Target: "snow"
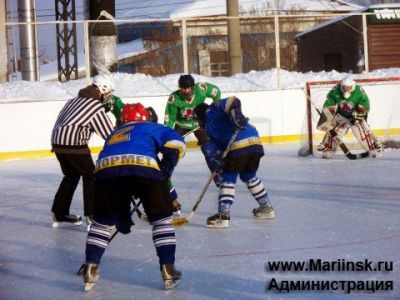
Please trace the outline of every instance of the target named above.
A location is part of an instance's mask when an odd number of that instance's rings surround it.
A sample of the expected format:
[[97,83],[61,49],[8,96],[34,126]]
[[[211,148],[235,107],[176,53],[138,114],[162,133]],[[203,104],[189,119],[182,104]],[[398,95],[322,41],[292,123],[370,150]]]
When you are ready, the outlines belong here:
[[[235,202],[231,210],[231,225],[229,229],[214,230],[204,227],[206,218],[216,212],[218,190],[214,185],[210,186],[190,223],[177,229],[176,267],[184,273],[179,286],[170,292],[162,291],[162,284],[151,236],[151,226],[134,216],[135,225],[128,236],[118,234],[108,247],[101,263],[99,282],[92,291],[84,293],[82,278],[75,275],[83,261],[86,236],[85,226],[52,228],[50,210],[53,198],[62,176],[56,159],[6,161],[0,164],[0,292],[0,299],[177,299],[205,300],[218,299],[299,299],[310,300],[399,299],[400,291],[400,195],[398,174],[400,155],[398,150],[386,151],[382,158],[350,161],[339,153],[330,161],[313,157],[301,158],[296,156],[297,145],[265,145],[266,156],[262,158],[258,174],[267,189],[276,213],[276,220],[259,221],[252,218],[251,211],[257,205],[242,182],[237,183]],[[264,267],[268,261],[306,261],[310,259],[360,261],[393,261],[393,272],[267,272]],[[200,149],[188,151],[177,167],[173,177],[183,207],[182,216],[188,215],[209,175]],[[276,292],[264,290],[273,277],[280,282],[284,280],[304,281],[313,280],[394,281],[394,291],[354,291],[349,294],[341,290]],[[79,185],[72,202],[71,213],[82,214],[82,189]]]
[[[86,79],[80,79],[63,83],[55,82],[34,82],[18,81],[0,84],[0,103],[19,101],[33,101],[66,100],[76,96],[78,91],[86,85]],[[177,81],[180,74],[173,74],[161,77],[153,77],[149,75],[141,74],[114,73],[109,76],[116,82],[116,89],[114,94],[123,97],[131,97],[168,95],[173,91],[177,89]],[[277,90],[277,73],[275,69],[264,71],[252,71],[248,73],[239,74],[229,77],[209,77],[193,74],[196,81],[204,81],[216,84],[225,93],[273,90]],[[334,71],[312,72],[302,73],[279,70],[281,88],[286,89],[303,88],[306,82],[311,81],[340,80],[347,74]],[[390,68],[371,71],[370,74],[354,74],[354,78],[374,78],[393,77],[400,76],[400,68]]]
[[[313,157],[301,158],[297,157],[298,143],[281,145],[265,145],[266,156],[262,159],[258,173],[270,195],[277,217],[275,221],[257,221],[250,215],[255,203],[243,183],[238,183],[235,202],[232,208],[231,227],[225,230],[210,230],[204,226],[206,218],[216,212],[217,189],[211,185],[190,224],[177,229],[177,266],[183,273],[183,278],[175,290],[168,292],[162,291],[158,263],[152,243],[150,226],[136,218],[132,233],[127,236],[118,235],[107,249],[102,262],[99,283],[93,290],[85,295],[81,278],[75,275],[84,259],[86,233],[84,226],[51,228],[51,204],[62,175],[56,159],[17,160],[0,162],[0,299],[272,299],[398,299],[400,292],[400,180],[398,175],[400,155],[399,150],[387,150],[382,158],[348,161],[340,152],[332,160],[324,160]],[[13,102],[64,101],[76,95],[79,89],[87,84],[84,78],[64,83],[44,81],[40,82],[17,81],[0,85],[0,104]],[[353,261],[368,259],[374,261],[393,261],[395,270],[389,272],[266,272],[264,268],[267,261],[305,261],[311,258],[318,258],[331,261],[342,259]],[[348,294],[341,291],[294,291],[290,293],[275,293],[264,290],[271,277],[280,280],[334,280],[394,281],[394,291],[360,291]],[[187,217],[209,174],[199,148],[188,151],[177,167],[173,177],[183,208],[182,214]],[[116,96],[133,97],[167,95],[177,88],[178,73],[158,78],[142,74],[115,73],[111,75],[116,83]],[[217,85],[225,92],[277,90],[276,69],[264,71],[254,71],[225,78],[221,77],[210,78],[194,74],[196,81],[207,81]],[[280,70],[282,89],[302,88],[307,81],[340,80],[346,74],[337,72],[299,73]],[[355,74],[355,78],[400,76],[400,67],[373,71],[369,74]],[[82,188],[78,187],[71,208],[72,213],[82,214]],[[26,132],[44,130],[35,127],[36,121],[17,120],[24,125]],[[15,132],[15,138],[23,136],[21,132]]]
[[[222,15],[226,14],[226,0],[155,0],[151,1],[133,0],[128,1],[116,1],[116,8],[115,15],[116,19],[162,19]],[[242,14],[244,15],[249,11],[256,9],[264,14],[268,2],[268,11],[272,9],[283,10],[289,10],[294,6],[305,10],[314,11],[329,11],[333,12],[352,11],[361,8],[358,6],[350,5],[337,1],[322,0],[324,1],[306,0],[301,1],[293,0],[280,1],[278,6],[273,0],[239,0],[239,6]],[[40,52],[43,60],[55,60],[57,54],[56,47],[55,26],[39,25],[37,33]],[[37,21],[54,21],[55,17],[54,0],[36,0]],[[18,22],[18,9],[17,0],[6,1],[9,22]],[[85,20],[85,10],[84,0],[75,0],[76,20]],[[83,26],[78,24],[77,28],[78,44],[79,51],[83,51]],[[11,29],[15,32],[8,33],[18,49],[19,42],[18,31],[15,27]]]

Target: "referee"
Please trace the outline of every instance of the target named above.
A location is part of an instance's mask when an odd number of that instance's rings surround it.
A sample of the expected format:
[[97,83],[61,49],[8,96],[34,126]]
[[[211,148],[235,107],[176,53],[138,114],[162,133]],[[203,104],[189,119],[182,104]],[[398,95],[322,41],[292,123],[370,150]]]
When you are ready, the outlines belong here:
[[95,132],[104,139],[112,132],[113,128],[112,122],[106,114],[102,101],[110,94],[113,89],[113,83],[109,78],[102,75],[97,75],[102,77],[101,83],[90,85],[80,90],[77,97],[69,100],[62,109],[59,114],[53,128],[51,138],[52,150],[60,164],[61,169],[64,176],[55,195],[51,211],[53,214],[53,227],[57,227],[60,222],[66,222],[78,225],[82,224],[80,216],[70,214],[70,208],[73,196],[79,182],[81,175],[83,182],[83,191],[84,213],[89,226],[91,222],[90,218],[93,214],[94,199],[93,182],[93,174],[95,168],[88,145],[89,140],[93,132]]

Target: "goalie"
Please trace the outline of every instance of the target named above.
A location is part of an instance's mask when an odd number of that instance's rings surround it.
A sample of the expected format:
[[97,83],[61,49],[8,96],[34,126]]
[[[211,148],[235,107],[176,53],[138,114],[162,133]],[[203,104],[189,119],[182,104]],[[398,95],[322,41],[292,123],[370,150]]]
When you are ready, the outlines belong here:
[[325,132],[327,132],[317,150],[323,158],[331,158],[337,149],[338,144],[336,138],[340,139],[347,134],[350,127],[353,134],[364,150],[368,152],[370,157],[380,157],[383,153],[382,145],[372,133],[366,120],[370,107],[369,99],[363,88],[356,84],[351,76],[347,76],[327,94],[327,99],[324,104],[320,119],[316,128]]

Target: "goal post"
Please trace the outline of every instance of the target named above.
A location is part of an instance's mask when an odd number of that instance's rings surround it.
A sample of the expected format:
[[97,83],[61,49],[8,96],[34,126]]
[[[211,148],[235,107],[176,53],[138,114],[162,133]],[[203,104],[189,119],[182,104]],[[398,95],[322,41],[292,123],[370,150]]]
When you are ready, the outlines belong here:
[[[400,77],[386,77],[381,78],[355,79],[356,83],[364,89],[370,101],[370,111],[368,115],[368,122],[373,132],[386,146],[396,148],[400,147]],[[300,139],[301,147],[299,150],[299,155],[304,156],[315,153],[317,145],[322,141],[324,133],[316,129],[316,125],[318,121],[319,117],[317,110],[321,111],[327,95],[331,89],[341,82],[337,80],[331,81],[314,81],[306,83],[304,91],[305,92],[306,114]],[[344,139],[345,143],[354,144],[349,148],[357,149],[357,144],[349,129],[349,132]]]

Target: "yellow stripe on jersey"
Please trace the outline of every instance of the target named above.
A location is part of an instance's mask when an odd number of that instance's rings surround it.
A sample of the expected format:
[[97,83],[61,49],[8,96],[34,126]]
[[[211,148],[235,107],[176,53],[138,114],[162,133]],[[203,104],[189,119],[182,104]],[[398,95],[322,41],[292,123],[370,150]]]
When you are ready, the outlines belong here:
[[232,103],[233,103],[236,98],[237,97],[234,96],[230,97],[227,101],[225,105],[225,113],[229,114],[229,112],[231,108]]
[[241,149],[249,146],[256,145],[262,145],[260,138],[256,137],[252,137],[244,139],[233,143],[230,149],[230,151]]
[[157,170],[161,170],[160,169],[156,160],[151,157],[143,155],[125,154],[120,155],[116,155],[103,158],[97,161],[96,166],[96,172],[107,168],[118,166],[140,166],[152,168]]
[[172,149],[174,149],[178,150],[179,154],[179,159],[180,159],[185,155],[186,147],[185,143],[177,140],[171,140],[164,144],[164,147]]

